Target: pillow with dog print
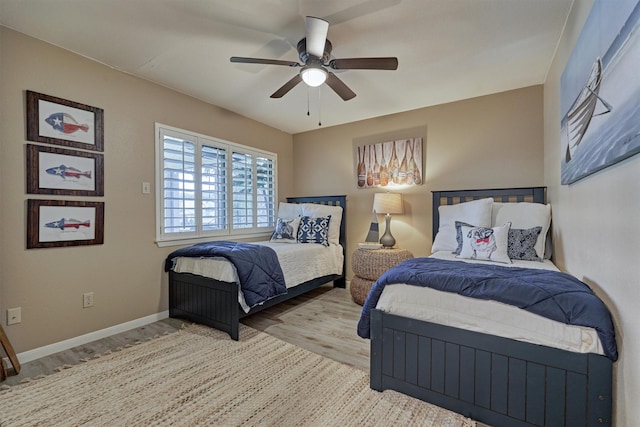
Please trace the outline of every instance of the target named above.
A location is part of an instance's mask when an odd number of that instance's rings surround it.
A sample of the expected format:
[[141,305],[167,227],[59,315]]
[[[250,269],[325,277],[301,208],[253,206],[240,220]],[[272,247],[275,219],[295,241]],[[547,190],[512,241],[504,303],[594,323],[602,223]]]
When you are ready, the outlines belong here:
[[291,243],[297,243],[298,228],[301,220],[300,216],[292,219],[288,219],[278,218],[276,226],[274,231],[270,239],[270,242]]
[[458,255],[459,255],[462,249],[463,242],[461,226],[475,227],[474,225],[459,221],[455,221],[456,236],[457,246],[456,250],[452,252],[453,254]]
[[510,264],[511,261],[508,255],[508,235],[511,224],[507,223],[502,226],[494,227],[472,227],[463,225],[460,227],[462,234],[462,247],[460,253],[456,258],[491,261]]

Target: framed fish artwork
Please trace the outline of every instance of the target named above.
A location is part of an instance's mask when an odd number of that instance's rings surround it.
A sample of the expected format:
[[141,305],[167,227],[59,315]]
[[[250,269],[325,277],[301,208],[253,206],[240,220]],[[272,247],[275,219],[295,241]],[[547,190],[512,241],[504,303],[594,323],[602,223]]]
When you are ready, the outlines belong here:
[[104,196],[104,163],[103,154],[37,145],[27,144],[27,194],[44,194],[82,196]]
[[104,238],[104,202],[73,201],[28,199],[27,216],[27,249],[103,244]]
[[77,148],[102,152],[104,148],[104,111],[100,108],[90,106],[67,100],[26,90],[27,110],[27,139],[31,141],[67,146]]

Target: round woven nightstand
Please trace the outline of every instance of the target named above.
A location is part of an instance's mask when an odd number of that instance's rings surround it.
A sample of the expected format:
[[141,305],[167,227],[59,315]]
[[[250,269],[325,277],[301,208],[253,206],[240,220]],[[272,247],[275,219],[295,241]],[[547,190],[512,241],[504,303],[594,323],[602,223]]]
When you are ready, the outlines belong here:
[[352,254],[352,261],[351,265],[355,275],[350,282],[350,291],[353,301],[362,306],[374,282],[387,270],[403,261],[413,258],[413,254],[410,251],[402,249],[382,249],[373,250],[359,249]]

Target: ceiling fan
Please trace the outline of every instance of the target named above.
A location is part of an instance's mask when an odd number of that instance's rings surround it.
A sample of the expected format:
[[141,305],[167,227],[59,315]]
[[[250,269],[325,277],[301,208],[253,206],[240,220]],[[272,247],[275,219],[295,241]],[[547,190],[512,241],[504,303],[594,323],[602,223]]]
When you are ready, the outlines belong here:
[[373,70],[396,70],[398,66],[397,57],[357,58],[331,59],[332,44],[327,38],[329,23],[322,19],[307,15],[305,37],[298,42],[297,49],[301,63],[283,60],[237,57],[231,57],[230,62],[261,64],[280,65],[292,67],[301,67],[300,73],[296,75],[272,94],[270,98],[281,98],[303,80],[310,87],[316,87],[325,83],[339,95],[345,101],[355,98],[356,94],[341,80],[328,69],[337,70],[368,69]]

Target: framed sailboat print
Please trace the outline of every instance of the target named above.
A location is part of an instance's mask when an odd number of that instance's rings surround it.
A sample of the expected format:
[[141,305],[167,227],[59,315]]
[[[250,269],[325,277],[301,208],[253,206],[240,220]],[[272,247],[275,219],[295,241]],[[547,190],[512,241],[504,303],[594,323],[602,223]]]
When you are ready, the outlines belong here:
[[613,8],[607,0],[595,0],[589,15],[561,78],[561,183],[566,186],[634,155],[640,153],[640,102],[640,80],[637,73],[640,65],[640,0],[620,0]]

